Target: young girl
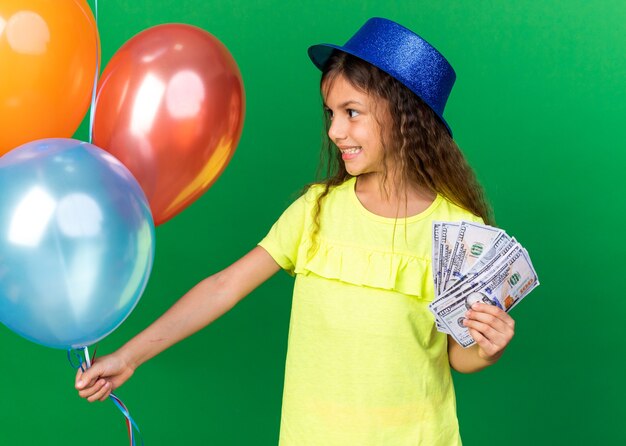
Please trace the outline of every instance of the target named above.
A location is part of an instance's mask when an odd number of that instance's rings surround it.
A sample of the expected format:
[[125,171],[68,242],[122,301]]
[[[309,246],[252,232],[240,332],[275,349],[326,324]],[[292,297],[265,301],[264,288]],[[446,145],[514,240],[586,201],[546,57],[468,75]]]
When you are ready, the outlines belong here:
[[77,374],[76,385],[80,395],[90,401],[105,400],[112,391],[124,383],[142,363],[217,319],[281,268],[296,276],[286,364],[280,440],[282,446],[460,445],[450,366],[460,372],[474,372],[496,362],[513,336],[514,322],[508,314],[494,306],[478,303],[468,312],[465,322],[477,344],[465,350],[437,329],[427,304],[434,298],[431,264],[432,222],[466,220],[491,222],[488,208],[473,173],[452,138],[442,113],[455,76],[449,64],[434,48],[412,32],[393,22],[380,18],[370,20],[343,46],[319,45],[309,48],[310,59],[322,70],[321,89],[327,118],[329,143],[329,179],[313,185],[287,209],[256,248],[228,268],[200,282],[159,319],[113,354],[99,358],[87,372]]

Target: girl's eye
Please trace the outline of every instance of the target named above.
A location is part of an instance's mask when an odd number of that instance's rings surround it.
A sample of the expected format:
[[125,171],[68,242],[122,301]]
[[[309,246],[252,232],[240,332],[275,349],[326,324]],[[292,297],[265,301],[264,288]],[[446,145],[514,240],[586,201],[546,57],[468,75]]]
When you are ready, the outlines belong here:
[[324,108],[324,112],[327,117],[332,120],[333,116],[332,110],[331,110],[328,108]]
[[359,114],[359,112],[353,109],[347,109],[348,116],[351,118],[357,117]]

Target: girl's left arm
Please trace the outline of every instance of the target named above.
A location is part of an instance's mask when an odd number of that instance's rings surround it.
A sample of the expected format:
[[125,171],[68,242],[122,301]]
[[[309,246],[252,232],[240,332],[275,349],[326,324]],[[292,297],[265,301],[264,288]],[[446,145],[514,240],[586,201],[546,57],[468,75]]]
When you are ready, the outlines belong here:
[[448,353],[450,365],[457,371],[463,373],[470,373],[478,371],[497,362],[514,335],[515,322],[509,314],[497,307],[482,303],[476,303],[466,314],[465,325],[476,342],[473,346],[465,349],[458,344],[452,337],[448,336]]

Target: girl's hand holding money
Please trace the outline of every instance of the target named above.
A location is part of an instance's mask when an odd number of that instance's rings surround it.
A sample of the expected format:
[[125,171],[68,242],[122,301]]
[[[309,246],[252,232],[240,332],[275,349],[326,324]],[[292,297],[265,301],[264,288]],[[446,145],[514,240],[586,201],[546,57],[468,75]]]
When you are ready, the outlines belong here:
[[495,306],[482,303],[475,303],[465,316],[464,325],[468,328],[471,335],[478,345],[478,354],[480,358],[492,363],[498,360],[514,335],[514,330],[515,322],[508,313]]
[[448,337],[448,351],[450,365],[460,373],[470,373],[475,372],[495,363],[501,356],[514,335],[515,322],[509,314],[497,307],[483,303],[475,303],[465,315],[464,323],[476,343],[468,348],[461,347],[452,337]]

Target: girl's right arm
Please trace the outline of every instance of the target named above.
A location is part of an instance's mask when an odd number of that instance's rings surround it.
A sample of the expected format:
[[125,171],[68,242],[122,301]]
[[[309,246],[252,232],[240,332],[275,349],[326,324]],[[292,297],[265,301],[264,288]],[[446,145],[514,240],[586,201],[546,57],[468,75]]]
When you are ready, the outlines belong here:
[[280,267],[264,248],[257,246],[246,255],[224,270],[203,280],[188,292],[157,320],[114,353],[101,357],[86,371],[77,373],[75,385],[81,396],[91,402],[106,399],[112,391],[120,386],[131,377],[137,367],[162,351],[206,326],[231,309],[243,298],[278,271]]

